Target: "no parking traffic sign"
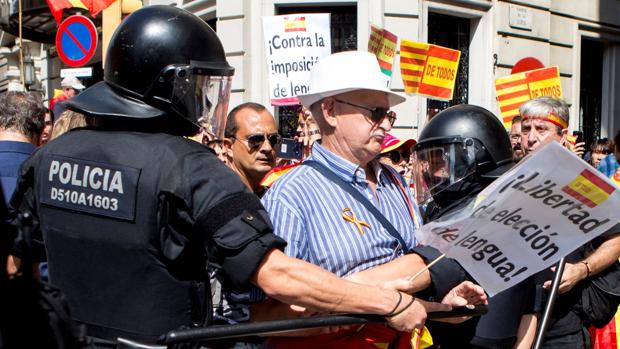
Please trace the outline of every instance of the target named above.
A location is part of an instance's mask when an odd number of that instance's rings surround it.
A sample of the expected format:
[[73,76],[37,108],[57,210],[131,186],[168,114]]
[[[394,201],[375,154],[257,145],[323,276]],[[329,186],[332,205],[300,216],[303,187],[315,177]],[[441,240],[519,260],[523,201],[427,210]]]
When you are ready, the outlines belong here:
[[94,56],[98,41],[97,29],[91,20],[84,16],[79,15],[75,15],[69,17],[62,22],[59,27],[56,36],[56,45],[59,58],[66,64],[73,67],[83,66]]

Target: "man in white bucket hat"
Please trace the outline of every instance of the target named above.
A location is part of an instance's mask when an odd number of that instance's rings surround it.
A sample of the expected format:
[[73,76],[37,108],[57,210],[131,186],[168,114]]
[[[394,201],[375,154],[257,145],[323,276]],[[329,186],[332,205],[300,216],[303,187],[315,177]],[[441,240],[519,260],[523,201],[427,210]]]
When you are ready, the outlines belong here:
[[[274,232],[288,241],[285,253],[318,265],[342,277],[347,277],[357,282],[377,284],[412,275],[425,265],[421,257],[407,254],[416,244],[414,233],[420,219],[414,198],[400,175],[394,170],[380,164],[376,157],[380,152],[384,137],[391,129],[396,116],[389,108],[405,101],[403,97],[387,89],[375,55],[366,52],[349,51],[334,54],[320,60],[312,69],[309,93],[298,96],[304,106],[309,108],[322,133],[322,144],[314,143],[311,156],[299,166],[280,178],[261,200],[274,223]],[[367,325],[360,331],[353,330],[323,335],[316,339],[277,338],[270,343],[274,348],[287,347],[304,348],[310,346],[371,348],[410,339],[384,326]],[[438,304],[425,302],[412,297],[411,293],[429,285],[429,274],[425,273],[413,282],[400,282],[403,309],[421,314],[435,310]],[[455,287],[443,301],[450,304],[482,303],[487,300],[481,287],[468,282]],[[407,268],[373,268],[395,259]]]

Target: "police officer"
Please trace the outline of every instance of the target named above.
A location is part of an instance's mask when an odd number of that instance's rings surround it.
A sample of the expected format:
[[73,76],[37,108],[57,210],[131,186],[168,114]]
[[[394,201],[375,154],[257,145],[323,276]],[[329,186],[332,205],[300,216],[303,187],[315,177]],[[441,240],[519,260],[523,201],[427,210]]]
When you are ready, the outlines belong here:
[[[409,295],[392,290],[347,282],[319,268],[284,255],[281,250],[286,243],[272,234],[272,227],[260,202],[205,146],[182,137],[199,132],[198,119],[216,137],[221,136],[228,103],[233,68],[226,62],[223,48],[216,35],[203,21],[186,11],[170,6],[151,6],[134,12],[117,28],[107,53],[104,80],[70,100],[68,108],[95,118],[95,125],[70,131],[37,151],[23,166],[17,192],[10,203],[23,212],[31,212],[34,223],[34,234],[45,243],[51,283],[61,288],[70,304],[73,318],[86,325],[91,336],[110,341],[120,337],[151,343],[167,331],[183,326],[207,324],[211,313],[206,268],[217,267],[224,286],[241,289],[255,283],[270,296],[285,302],[324,311],[383,314],[394,328],[410,331],[422,325],[426,316],[426,308]],[[425,307],[431,310],[448,310],[448,306],[430,303]]]
[[[425,205],[425,221],[433,221],[461,211],[467,207],[483,189],[512,166],[512,152],[509,138],[499,119],[486,109],[472,105],[457,105],[438,113],[422,130],[417,144],[413,146],[414,166],[413,172],[418,200]],[[489,300],[489,313],[479,318],[474,318],[458,325],[442,323],[429,323],[428,327],[433,336],[433,342],[441,348],[512,348],[517,340],[517,332],[522,319],[528,321],[534,312],[534,288],[531,279],[497,295]],[[430,270],[435,289],[449,275],[459,275],[465,272],[455,260],[444,258]],[[429,262],[439,256],[438,250],[428,247],[419,247],[413,250]]]

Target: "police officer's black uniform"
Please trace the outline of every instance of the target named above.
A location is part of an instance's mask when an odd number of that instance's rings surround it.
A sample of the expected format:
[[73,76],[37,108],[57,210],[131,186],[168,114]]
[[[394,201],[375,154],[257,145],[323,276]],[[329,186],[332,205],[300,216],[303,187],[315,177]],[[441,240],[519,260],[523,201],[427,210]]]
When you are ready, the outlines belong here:
[[[433,200],[425,207],[425,222],[434,221],[460,212],[473,202],[479,192],[496,178],[510,168],[512,157],[509,139],[500,122],[493,114],[483,108],[470,105],[459,105],[440,112],[426,125],[413,149],[418,163],[430,163],[430,169],[426,173],[413,171],[419,180],[415,185],[419,188],[427,188]],[[536,312],[536,290],[531,278],[489,299],[488,314],[480,317],[476,317],[457,325],[445,323],[427,322],[436,348],[510,348],[514,346],[521,315]],[[432,290],[442,298],[448,290],[453,278],[466,275],[463,269],[454,259],[444,258],[430,269],[433,286],[418,296],[425,296]],[[427,246],[422,246],[414,249],[428,263],[440,255],[439,251]],[[432,172],[441,170],[433,165],[445,166],[445,172],[452,175],[443,180],[431,179]]]
[[256,196],[249,192],[234,173],[226,167],[203,145],[182,137],[197,132],[196,117],[207,115],[214,122],[226,113],[230,77],[234,70],[226,63],[223,50],[214,32],[200,19],[183,10],[166,6],[152,6],[136,11],[121,24],[111,42],[105,69],[105,80],[73,99],[68,107],[95,118],[97,126],[71,131],[40,149],[24,164],[17,194],[11,204],[33,214],[36,231],[45,242],[51,283],[61,288],[70,304],[74,318],[86,324],[90,335],[111,340],[121,337],[150,342],[172,329],[206,322],[211,314],[207,265],[221,268],[224,284],[239,288],[246,286],[267,251],[285,246],[285,242],[273,235],[265,212]]

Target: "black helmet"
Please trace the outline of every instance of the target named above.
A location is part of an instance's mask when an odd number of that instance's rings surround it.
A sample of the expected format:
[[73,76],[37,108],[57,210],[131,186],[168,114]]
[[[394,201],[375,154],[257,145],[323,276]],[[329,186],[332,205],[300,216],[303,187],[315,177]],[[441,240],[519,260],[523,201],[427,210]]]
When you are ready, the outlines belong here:
[[99,83],[69,101],[70,108],[91,116],[112,116],[128,118],[147,119],[171,116],[183,121],[187,134],[196,133],[200,123],[207,126],[207,130],[223,137],[224,124],[228,106],[231,77],[235,70],[227,63],[222,45],[216,34],[204,21],[187,11],[171,6],[148,6],[134,12],[119,25],[110,42],[106,57],[104,82]]
[[425,202],[431,199],[437,200],[438,194],[455,186],[459,183],[466,181],[474,182],[484,180],[490,181],[498,177],[512,166],[512,152],[509,137],[501,122],[493,113],[481,107],[473,105],[457,105],[442,111],[432,118],[422,131],[419,137],[418,142],[412,149],[415,167],[413,171],[418,202]]

